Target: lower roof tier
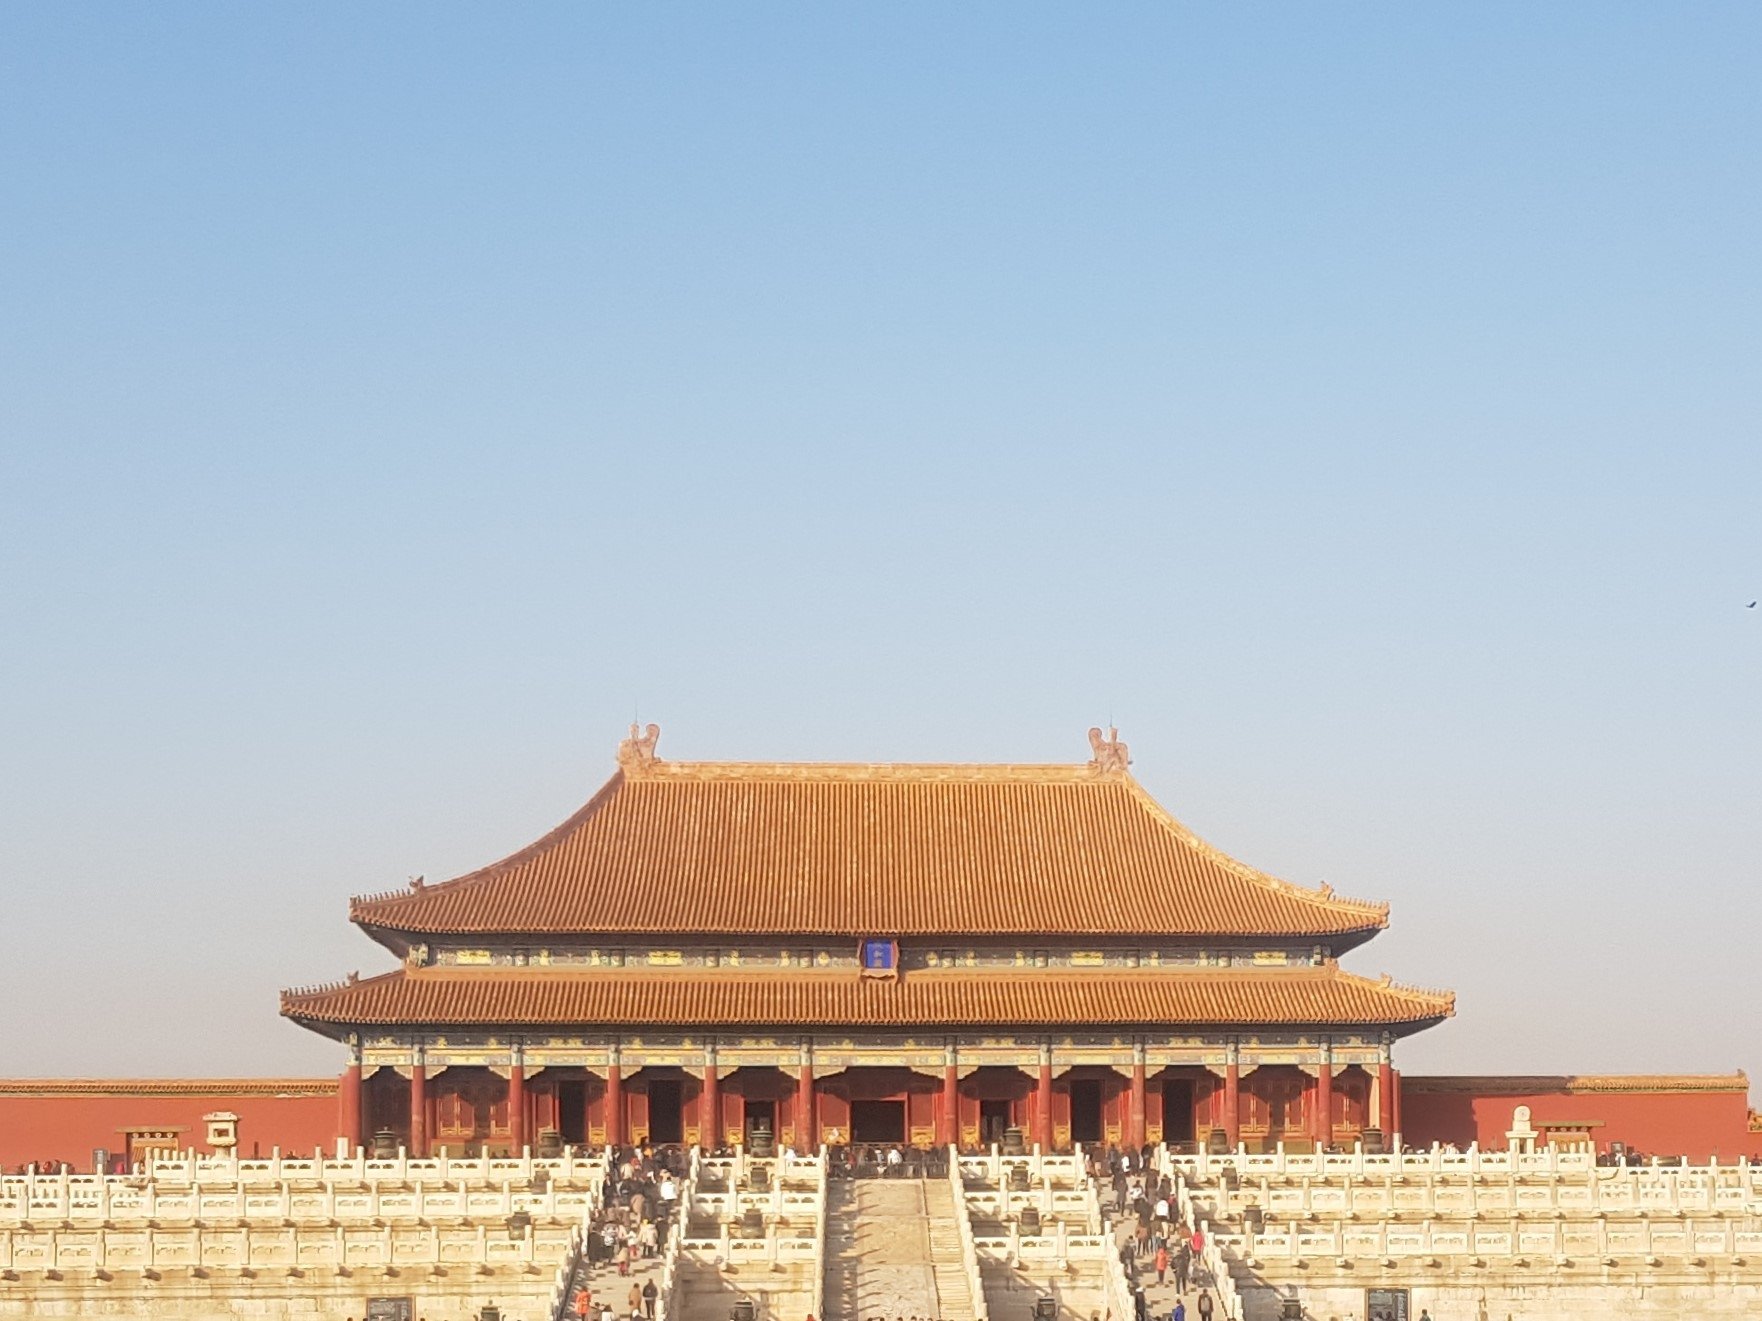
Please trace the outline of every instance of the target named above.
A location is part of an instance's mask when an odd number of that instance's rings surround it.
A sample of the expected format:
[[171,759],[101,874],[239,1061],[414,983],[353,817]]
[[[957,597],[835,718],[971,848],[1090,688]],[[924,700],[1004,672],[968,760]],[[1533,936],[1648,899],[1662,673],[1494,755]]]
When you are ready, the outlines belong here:
[[670,972],[410,969],[325,987],[282,993],[282,1014],[315,1030],[381,1026],[467,1026],[596,1025],[642,1027],[1062,1027],[1148,1025],[1357,1025],[1416,1029],[1453,1015],[1454,996],[1356,976],[1330,963],[1318,967],[1120,974],[1045,972],[1011,976],[947,972],[912,973],[896,980],[813,973]]

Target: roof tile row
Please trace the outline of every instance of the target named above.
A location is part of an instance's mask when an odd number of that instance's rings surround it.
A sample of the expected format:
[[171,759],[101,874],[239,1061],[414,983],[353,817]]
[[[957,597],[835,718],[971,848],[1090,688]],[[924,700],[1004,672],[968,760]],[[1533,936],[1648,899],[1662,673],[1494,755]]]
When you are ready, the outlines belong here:
[[1150,1024],[1416,1024],[1433,1022],[1453,1014],[1453,996],[1357,977],[1330,965],[1304,969],[1121,974],[1040,973],[1003,977],[956,973],[914,972],[896,981],[837,974],[558,972],[434,969],[404,970],[323,990],[283,993],[282,1013],[306,1024],[391,1025],[592,1025],[708,1027],[732,1025],[897,1027],[1002,1025],[1051,1026]]

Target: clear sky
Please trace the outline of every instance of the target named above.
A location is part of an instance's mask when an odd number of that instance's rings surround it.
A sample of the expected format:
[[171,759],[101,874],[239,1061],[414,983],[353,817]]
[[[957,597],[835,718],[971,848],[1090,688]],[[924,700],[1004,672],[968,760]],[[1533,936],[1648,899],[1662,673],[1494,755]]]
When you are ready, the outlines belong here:
[[0,18],[0,1074],[327,1073],[339,1050],[277,1019],[278,987],[392,966],[346,919],[347,896],[460,873],[537,838],[601,784],[632,713],[661,724],[664,757],[1083,761],[1087,726],[1117,721],[1147,787],[1200,834],[1264,870],[1393,904],[1392,927],[1348,965],[1459,992],[1458,1018],[1401,1050],[1410,1072],[1762,1070],[1762,606],[1762,191],[1762,7],[1594,3],[1581,5],[264,6],[7,4]]

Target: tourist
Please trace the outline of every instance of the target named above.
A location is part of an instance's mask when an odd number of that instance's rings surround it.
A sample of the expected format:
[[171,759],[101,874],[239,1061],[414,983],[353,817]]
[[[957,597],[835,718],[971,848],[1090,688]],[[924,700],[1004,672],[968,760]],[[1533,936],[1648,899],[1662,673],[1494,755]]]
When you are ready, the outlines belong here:
[[631,1311],[640,1317],[643,1304],[643,1292],[640,1286],[633,1283],[629,1291],[628,1300]]
[[1176,1288],[1182,1293],[1187,1292],[1192,1259],[1190,1244],[1184,1241],[1179,1244],[1173,1258]]
[[1211,1321],[1214,1309],[1214,1304],[1209,1291],[1201,1291],[1197,1301],[1197,1311],[1200,1321]]
[[1170,1257],[1166,1245],[1157,1247],[1154,1259],[1154,1263],[1157,1276],[1157,1284],[1161,1287],[1166,1281],[1166,1277],[1170,1262]]
[[641,1223],[638,1232],[638,1239],[644,1258],[651,1258],[657,1255],[658,1241],[658,1233],[655,1222],[651,1220],[646,1220]]
[[1186,1321],[1186,1311],[1184,1302],[1178,1296],[1170,1315],[1169,1321]]
[[652,1277],[642,1287],[641,1292],[642,1308],[645,1315],[646,1321],[654,1321],[658,1297],[658,1289]]
[[898,1147],[894,1146],[889,1149],[887,1156],[888,1176],[893,1177],[898,1177],[903,1163],[903,1155]]

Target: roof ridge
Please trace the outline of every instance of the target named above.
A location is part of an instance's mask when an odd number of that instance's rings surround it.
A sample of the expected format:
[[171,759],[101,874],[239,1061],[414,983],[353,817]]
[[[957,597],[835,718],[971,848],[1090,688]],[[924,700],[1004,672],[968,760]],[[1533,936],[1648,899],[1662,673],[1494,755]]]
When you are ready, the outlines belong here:
[[1397,981],[1386,972],[1377,977],[1372,977],[1350,971],[1339,966],[1337,961],[1329,960],[1329,964],[1337,977],[1368,986],[1374,986],[1413,999],[1448,1003],[1450,1016],[1454,1016],[1455,992],[1447,989],[1423,987],[1416,984]]
[[620,768],[579,808],[541,837],[496,861],[456,877],[429,885],[419,877],[406,889],[352,897],[349,902],[351,920],[355,920],[361,909],[369,905],[417,898],[433,890],[461,888],[469,884],[491,881],[507,870],[543,852],[566,837],[604,806],[627,778],[625,768]]
[[319,998],[360,986],[376,984],[403,977],[407,971],[401,967],[363,978],[357,973],[351,973],[342,978],[284,988],[280,992],[280,1002],[284,1008],[290,1003]]
[[687,761],[655,759],[637,769],[632,779],[724,780],[729,779],[848,780],[923,780],[930,782],[953,780],[989,781],[1092,782],[1125,777],[1121,772],[1100,769],[1091,763],[884,762],[802,761]]
[[1355,899],[1337,895],[1326,881],[1312,889],[1252,867],[1200,836],[1159,802],[1136,778],[1128,773],[1123,777],[1137,800],[1159,824],[1170,830],[1184,843],[1225,869],[1242,878],[1259,883],[1278,893],[1291,895],[1341,911],[1374,914],[1382,919],[1378,926],[1386,927],[1390,906],[1388,902]]

